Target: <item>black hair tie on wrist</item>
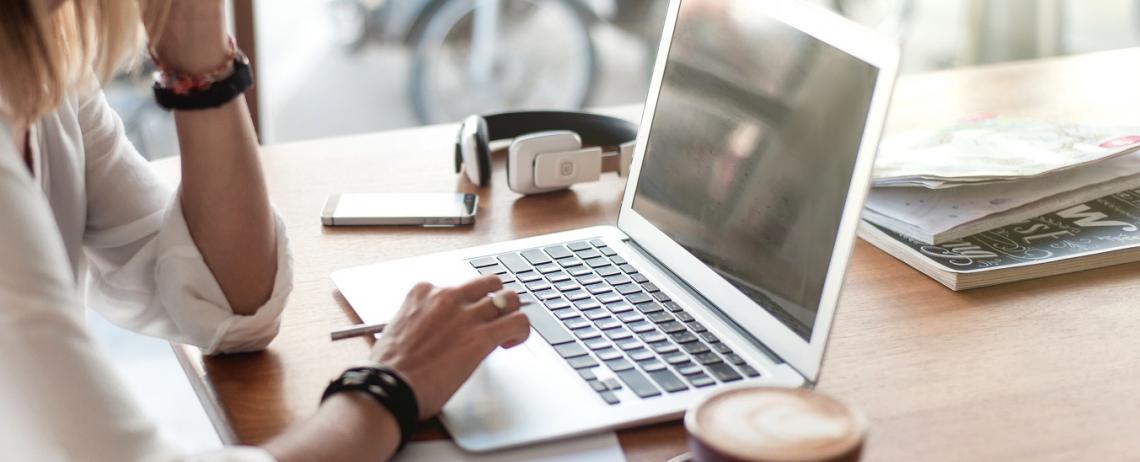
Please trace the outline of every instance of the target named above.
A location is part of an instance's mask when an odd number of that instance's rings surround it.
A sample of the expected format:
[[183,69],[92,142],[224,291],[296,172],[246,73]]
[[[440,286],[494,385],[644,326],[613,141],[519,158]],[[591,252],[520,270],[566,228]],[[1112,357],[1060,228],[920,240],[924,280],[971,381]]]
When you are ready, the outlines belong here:
[[347,370],[338,378],[329,383],[321,398],[322,403],[334,394],[342,392],[363,392],[369,395],[392,414],[400,427],[401,436],[398,451],[405,447],[414,431],[419,419],[418,405],[413,389],[394,371],[387,367],[355,367]]
[[157,82],[152,87],[157,104],[165,110],[200,110],[220,107],[241,95],[253,86],[253,78],[251,68],[247,60],[240,54],[234,58],[232,73],[227,77],[212,83],[206,88],[180,93]]

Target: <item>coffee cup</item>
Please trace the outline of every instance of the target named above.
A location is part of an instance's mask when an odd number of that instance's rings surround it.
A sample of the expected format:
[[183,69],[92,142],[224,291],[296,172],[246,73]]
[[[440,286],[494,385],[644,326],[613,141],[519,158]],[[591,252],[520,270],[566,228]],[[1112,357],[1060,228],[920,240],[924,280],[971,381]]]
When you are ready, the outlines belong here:
[[690,459],[697,462],[856,462],[860,458],[866,435],[867,422],[860,413],[839,401],[823,394],[804,389],[796,389],[762,386],[743,386],[725,389],[711,394],[688,411],[684,421],[689,437]]

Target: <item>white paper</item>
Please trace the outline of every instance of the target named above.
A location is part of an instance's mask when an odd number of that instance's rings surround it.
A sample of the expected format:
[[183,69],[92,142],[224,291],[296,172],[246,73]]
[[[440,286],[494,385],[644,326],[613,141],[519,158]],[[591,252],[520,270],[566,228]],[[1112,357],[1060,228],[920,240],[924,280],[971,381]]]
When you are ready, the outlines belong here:
[[429,462],[452,461],[489,462],[576,462],[580,461],[603,462],[617,462],[626,461],[615,433],[610,432],[601,434],[493,452],[476,454],[465,452],[450,440],[410,443],[397,457],[393,458],[393,462]]

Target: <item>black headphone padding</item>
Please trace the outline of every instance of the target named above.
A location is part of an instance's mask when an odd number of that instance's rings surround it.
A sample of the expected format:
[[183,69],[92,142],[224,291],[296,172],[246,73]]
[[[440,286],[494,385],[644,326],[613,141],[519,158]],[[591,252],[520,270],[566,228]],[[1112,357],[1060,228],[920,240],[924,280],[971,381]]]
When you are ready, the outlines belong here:
[[614,117],[576,112],[560,111],[526,111],[522,112],[508,112],[483,116],[486,122],[488,141],[510,139],[537,132],[567,130],[575,132],[581,137],[583,144],[594,146],[616,146],[636,140],[637,134],[637,125],[626,120]]

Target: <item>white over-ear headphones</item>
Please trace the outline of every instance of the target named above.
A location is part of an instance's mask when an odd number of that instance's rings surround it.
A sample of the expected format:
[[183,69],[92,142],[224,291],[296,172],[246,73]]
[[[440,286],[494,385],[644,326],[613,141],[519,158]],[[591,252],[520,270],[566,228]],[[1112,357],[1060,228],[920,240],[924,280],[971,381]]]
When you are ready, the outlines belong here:
[[[603,172],[616,172],[622,176],[627,176],[637,134],[637,125],[625,120],[607,116],[574,112],[540,111],[536,112],[510,112],[484,116],[472,115],[463,121],[455,146],[455,167],[457,173],[465,169],[467,178],[476,185],[483,186],[489,184],[491,169],[489,144],[493,140],[514,139],[508,151],[507,168],[508,185],[511,190],[523,194],[537,194],[565,189],[576,183],[596,181]],[[605,151],[602,147],[611,147],[614,151]]]

